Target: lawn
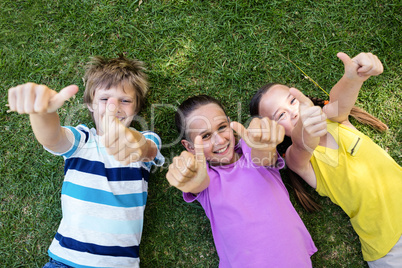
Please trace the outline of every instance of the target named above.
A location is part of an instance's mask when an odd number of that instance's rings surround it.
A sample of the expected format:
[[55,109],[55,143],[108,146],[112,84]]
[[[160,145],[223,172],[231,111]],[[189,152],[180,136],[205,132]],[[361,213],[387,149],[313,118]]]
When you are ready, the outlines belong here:
[[[215,1],[153,0],[135,1],[53,0],[1,0],[0,5],[0,86],[0,123],[0,267],[42,267],[48,258],[46,253],[61,218],[60,194],[63,177],[63,159],[45,152],[32,133],[27,116],[7,112],[7,91],[10,87],[30,81],[45,84],[57,90],[71,84],[79,85],[80,93],[59,110],[63,124],[69,125],[83,123],[93,126],[82,101],[83,88],[83,67],[91,55],[114,57],[120,53],[140,59],[146,63],[151,86],[146,108],[141,113],[141,127],[155,131],[161,136],[164,146],[162,151],[167,163],[161,168],[152,169],[141,250],[141,267],[218,267],[218,261],[208,220],[199,204],[185,204],[178,189],[170,187],[165,177],[170,160],[182,150],[174,125],[174,113],[177,105],[191,95],[208,94],[221,100],[232,120],[248,123],[248,102],[259,87],[268,82],[277,82],[295,86],[307,94],[325,98],[325,94],[308,79],[291,61],[299,67],[328,92],[343,74],[343,66],[335,53],[342,51],[352,56],[362,52],[372,52],[380,58],[384,65],[384,74],[371,78],[363,85],[357,104],[385,122],[390,128],[385,134],[356,123],[356,127],[367,134],[401,164],[402,160],[401,145],[401,5],[391,0],[338,0],[334,1],[292,0],[253,1],[237,0]],[[368,267],[362,258],[359,241],[342,209],[311,191],[323,208],[319,213],[306,213],[296,201],[289,187],[292,201],[311,234],[319,251],[312,258],[314,267]]]

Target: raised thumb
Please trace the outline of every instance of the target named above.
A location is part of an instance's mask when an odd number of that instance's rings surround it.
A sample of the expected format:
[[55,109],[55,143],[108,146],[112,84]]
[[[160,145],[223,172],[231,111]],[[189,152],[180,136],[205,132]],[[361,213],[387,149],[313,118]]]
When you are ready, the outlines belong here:
[[197,162],[201,162],[203,163],[205,162],[204,147],[202,140],[202,137],[199,135],[195,137],[194,144],[194,148],[196,160]]
[[341,52],[339,52],[338,54],[337,52],[337,57],[342,61],[345,67],[351,63],[352,63],[352,61],[350,57],[345,53]]
[[230,127],[239,134],[242,139],[245,140],[247,132],[247,129],[240,123],[233,121],[230,123]]
[[74,85],[71,85],[66,87],[61,90],[51,98],[49,107],[48,108],[48,112],[53,112],[60,108],[64,103],[64,102],[68,100],[78,92],[78,86]]
[[105,132],[111,124],[117,120],[116,118],[117,106],[117,99],[113,98],[109,98],[107,101],[106,106],[105,113],[102,120],[103,128]]
[[302,106],[310,106],[308,107],[314,106],[313,102],[307,97],[299,90],[295,88],[290,88],[289,93],[293,96],[299,101],[301,107]]

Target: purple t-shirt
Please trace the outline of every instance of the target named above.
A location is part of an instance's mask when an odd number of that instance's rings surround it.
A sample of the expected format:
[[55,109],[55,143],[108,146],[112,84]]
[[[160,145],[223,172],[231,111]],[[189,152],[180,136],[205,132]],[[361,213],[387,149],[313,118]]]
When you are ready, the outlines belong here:
[[222,166],[207,166],[207,171],[210,178],[210,183],[207,189],[195,196],[190,193],[184,193],[183,196],[186,202],[199,201],[204,209],[206,214],[210,221],[215,244],[220,260],[220,267],[272,267],[291,268],[312,267],[310,258],[317,250],[308,231],[290,201],[288,192],[281,179],[279,171],[284,165],[283,159],[279,157],[275,167],[261,167],[253,164],[250,157],[251,149],[241,140],[235,149],[242,157],[233,164]]

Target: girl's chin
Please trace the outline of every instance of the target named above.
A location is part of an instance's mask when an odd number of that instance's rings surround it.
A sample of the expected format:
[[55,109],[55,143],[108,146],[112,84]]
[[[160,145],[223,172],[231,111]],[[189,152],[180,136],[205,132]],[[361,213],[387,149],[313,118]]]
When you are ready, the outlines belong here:
[[227,154],[226,156],[214,157],[211,158],[207,161],[213,166],[222,165],[226,165],[230,164],[234,162],[233,159],[233,157],[234,155],[229,156]]

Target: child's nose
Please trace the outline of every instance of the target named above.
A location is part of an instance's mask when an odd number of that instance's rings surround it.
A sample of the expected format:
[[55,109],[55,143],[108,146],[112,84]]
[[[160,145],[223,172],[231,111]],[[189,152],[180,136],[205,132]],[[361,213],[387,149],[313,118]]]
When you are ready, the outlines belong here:
[[214,144],[223,144],[225,142],[225,138],[223,137],[221,133],[218,133],[214,135],[215,141],[214,139]]
[[297,108],[293,108],[293,109],[290,113],[292,119],[296,118],[299,112],[298,106]]

